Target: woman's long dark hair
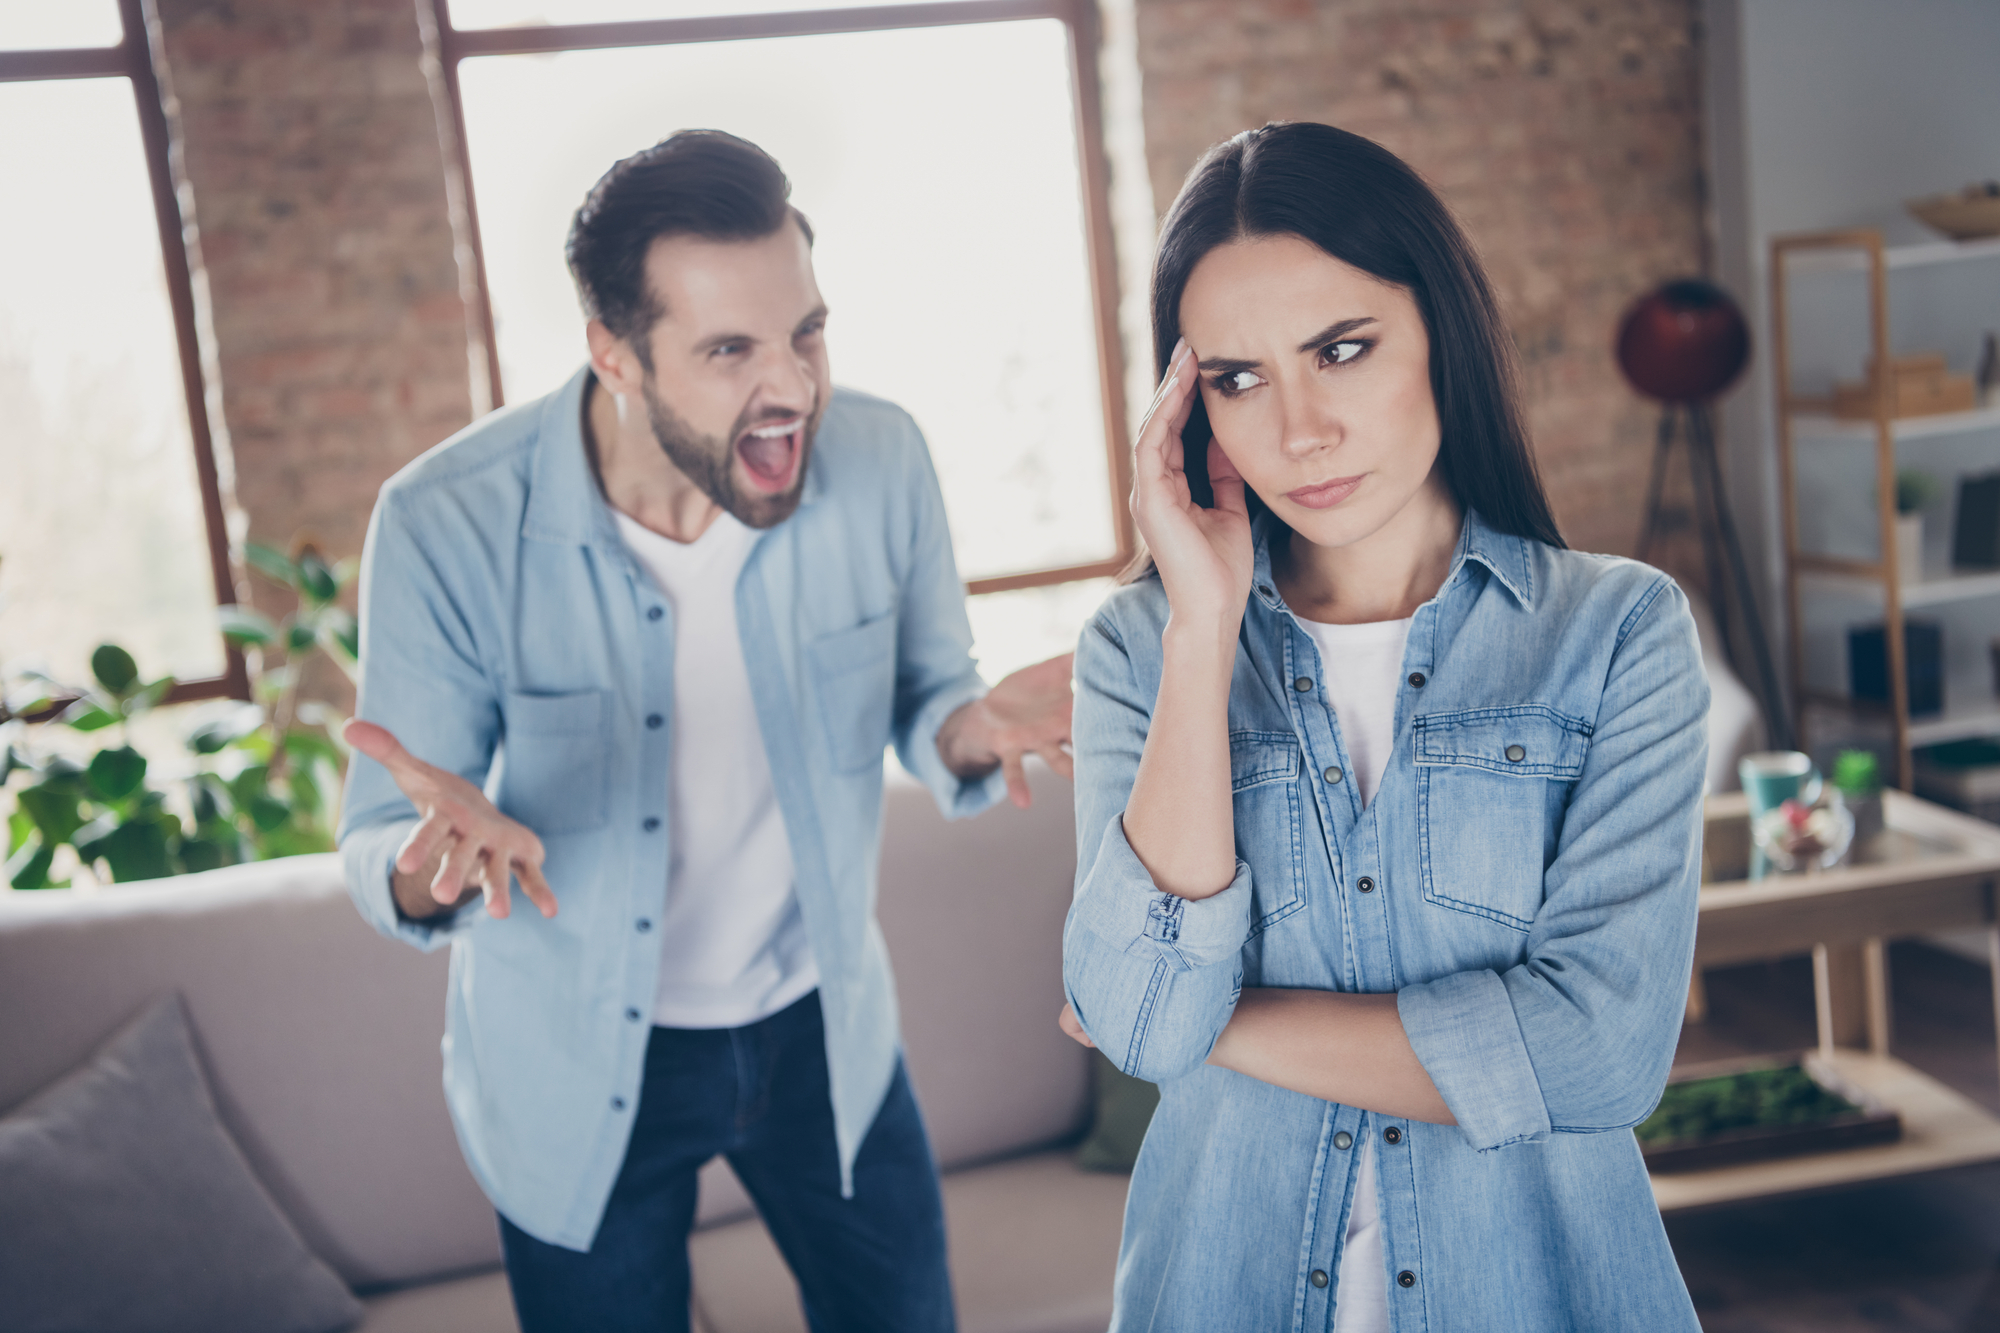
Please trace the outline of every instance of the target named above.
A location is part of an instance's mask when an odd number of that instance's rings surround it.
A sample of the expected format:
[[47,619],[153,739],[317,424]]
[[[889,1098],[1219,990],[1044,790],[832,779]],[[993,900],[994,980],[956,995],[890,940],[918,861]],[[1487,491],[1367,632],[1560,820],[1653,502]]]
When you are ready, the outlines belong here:
[[[1438,464],[1456,499],[1496,529],[1564,548],[1533,457],[1521,410],[1509,339],[1476,253],[1443,202],[1409,166],[1372,140],[1319,123],[1276,121],[1215,146],[1193,168],[1163,225],[1154,268],[1151,299],[1157,373],[1162,376],[1180,335],[1180,305],[1186,285],[1198,262],[1218,246],[1249,237],[1297,235],[1342,262],[1412,293],[1428,330],[1430,379],[1441,431]],[[1205,461],[1212,430],[1198,395],[1183,433],[1188,481],[1197,503],[1213,505]],[[1152,563],[1142,555],[1128,577],[1141,575]],[[1250,492],[1253,514],[1265,506]]]

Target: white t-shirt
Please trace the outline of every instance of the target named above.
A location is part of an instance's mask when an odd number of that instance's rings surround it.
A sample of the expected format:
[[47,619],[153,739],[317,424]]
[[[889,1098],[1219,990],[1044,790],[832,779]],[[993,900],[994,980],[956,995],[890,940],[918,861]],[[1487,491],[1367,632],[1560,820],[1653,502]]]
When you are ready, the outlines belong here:
[[[1319,649],[1322,675],[1348,755],[1350,779],[1356,783],[1364,808],[1378,789],[1394,746],[1394,709],[1411,620],[1345,625],[1300,621]],[[1334,1333],[1386,1333],[1390,1326],[1387,1307],[1388,1279],[1380,1225],[1374,1134],[1359,1139],[1360,1159],[1336,1286]]]
[[709,1029],[742,1026],[771,1016],[816,988],[819,979],[794,891],[794,866],[751,693],[735,613],[736,582],[759,534],[725,512],[692,544],[673,541],[614,511],[621,537],[670,604],[674,618],[674,695],[668,733],[671,751],[668,809],[672,846],[666,907],[660,922],[662,959],[652,1020],[662,1026]]

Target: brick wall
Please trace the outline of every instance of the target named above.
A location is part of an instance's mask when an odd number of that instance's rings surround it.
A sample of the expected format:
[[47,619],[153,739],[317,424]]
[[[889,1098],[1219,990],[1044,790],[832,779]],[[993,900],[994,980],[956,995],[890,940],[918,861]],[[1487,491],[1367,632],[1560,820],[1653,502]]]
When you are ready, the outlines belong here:
[[438,136],[412,0],[157,0],[166,71],[177,104],[184,176],[191,195],[212,311],[214,372],[235,469],[234,493],[254,539],[280,546],[309,534],[332,556],[358,554],[377,488],[395,469],[471,420],[465,324]]
[[1162,213],[1200,152],[1222,138],[1273,119],[1316,119],[1375,138],[1418,168],[1457,212],[1484,258],[1519,346],[1537,449],[1560,522],[1573,545],[1629,553],[1638,525],[1656,412],[1622,384],[1609,349],[1625,303],[1661,280],[1705,269],[1696,0],[1136,0],[1149,167]]

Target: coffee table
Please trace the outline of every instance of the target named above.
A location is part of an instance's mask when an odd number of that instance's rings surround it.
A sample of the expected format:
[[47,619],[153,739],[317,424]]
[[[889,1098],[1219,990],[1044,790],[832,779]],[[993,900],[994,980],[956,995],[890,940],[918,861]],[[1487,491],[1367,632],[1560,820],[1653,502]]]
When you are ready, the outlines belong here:
[[1904,1135],[1899,1142],[1706,1170],[1654,1175],[1653,1190],[1663,1213],[1804,1192],[2000,1160],[2000,1118],[1891,1055],[1885,939],[1975,926],[1985,930],[1996,979],[2000,979],[2000,828],[1892,789],[1883,793],[1885,831],[1852,850],[1847,863],[1830,870],[1749,880],[1750,845],[1748,801],[1740,792],[1708,797],[1694,969],[1812,953],[1819,1046],[1817,1055],[1832,1071],[1901,1115]]

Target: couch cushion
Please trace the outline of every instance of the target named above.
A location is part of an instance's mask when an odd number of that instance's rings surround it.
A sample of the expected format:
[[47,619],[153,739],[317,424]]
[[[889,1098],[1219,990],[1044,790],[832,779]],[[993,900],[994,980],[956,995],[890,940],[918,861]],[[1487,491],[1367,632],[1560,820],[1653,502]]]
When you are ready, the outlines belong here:
[[206,1333],[218,1329],[258,1329],[268,1333],[327,1333],[353,1325],[362,1311],[337,1276],[309,1252],[257,1182],[217,1117],[178,999],[168,995],[111,1038],[95,1058],[0,1120],[0,1279],[8,1328],[16,1333],[60,1333],[85,1327],[96,1333]]
[[352,1333],[519,1333],[506,1276],[503,1270],[492,1270],[374,1296],[364,1302],[365,1316]]
[[93,892],[0,893],[0,1037],[0,1106],[13,1103],[86,1058],[101,1038],[154,996],[178,990],[184,998],[223,1122],[262,1182],[309,1246],[351,1285],[406,1281],[498,1263],[495,1217],[462,1162],[442,1096],[439,1042],[447,961],[380,938],[359,917],[345,893],[339,859],[331,855],[293,858]]
[[[1055,1151],[948,1174],[942,1182],[960,1333],[1101,1333],[1110,1322],[1112,1291],[1128,1178],[1081,1170],[1070,1151]],[[764,1227],[754,1218],[696,1233],[690,1244],[697,1318],[713,1333],[805,1333],[795,1283]]]

